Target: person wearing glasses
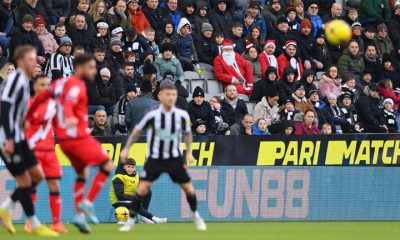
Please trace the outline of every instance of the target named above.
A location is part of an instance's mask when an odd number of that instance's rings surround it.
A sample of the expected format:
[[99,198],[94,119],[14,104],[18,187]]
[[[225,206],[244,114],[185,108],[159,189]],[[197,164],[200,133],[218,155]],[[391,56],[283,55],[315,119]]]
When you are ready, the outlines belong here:
[[391,38],[389,36],[388,32],[388,28],[386,24],[384,23],[382,23],[377,26],[377,34],[375,35],[375,39],[374,41],[377,47],[378,53],[381,58],[385,53],[390,54],[394,48],[393,45]]
[[313,28],[312,34],[315,39],[317,33],[319,29],[322,29],[324,23],[322,18],[319,15],[319,7],[318,5],[319,1],[315,0],[310,0],[309,3],[306,15],[310,20],[312,24]]

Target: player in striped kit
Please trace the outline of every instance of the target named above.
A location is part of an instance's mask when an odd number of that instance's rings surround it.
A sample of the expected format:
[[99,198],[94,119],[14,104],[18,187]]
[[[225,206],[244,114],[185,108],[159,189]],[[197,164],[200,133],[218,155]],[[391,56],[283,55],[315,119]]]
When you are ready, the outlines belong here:
[[[52,218],[52,223],[51,228],[55,231],[66,234],[67,230],[61,222],[61,204],[59,184],[62,174],[61,167],[55,152],[55,145],[53,125],[55,114],[56,116],[56,101],[51,97],[37,107],[36,111],[27,116],[27,123],[29,126],[25,133],[31,148],[34,152],[44,172],[49,190],[49,202]],[[47,76],[41,75],[34,79],[34,83],[33,88],[36,95],[50,87],[50,80]],[[37,197],[36,188],[32,190],[32,199],[35,205]],[[25,225],[25,229],[28,233],[30,230],[30,224],[28,220]],[[32,102],[34,98],[30,98],[30,102]]]

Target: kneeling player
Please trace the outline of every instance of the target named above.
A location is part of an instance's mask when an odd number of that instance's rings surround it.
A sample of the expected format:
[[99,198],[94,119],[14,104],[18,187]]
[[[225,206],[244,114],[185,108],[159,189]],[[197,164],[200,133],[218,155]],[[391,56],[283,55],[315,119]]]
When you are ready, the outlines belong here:
[[[192,153],[192,136],[189,117],[187,113],[175,107],[178,94],[175,85],[169,81],[163,81],[160,87],[159,98],[161,105],[158,109],[148,112],[140,122],[129,137],[125,146],[121,153],[121,161],[126,161],[130,146],[138,140],[142,131],[147,129],[147,143],[149,147],[148,158],[145,164],[140,183],[133,199],[132,206],[133,211],[138,212],[145,197],[148,194],[152,184],[163,173],[168,173],[173,181],[179,184],[187,196],[187,200],[193,213],[193,219],[198,230],[202,231],[206,231],[206,224],[197,211],[197,200],[193,186],[187,170],[187,165],[186,161],[194,161]],[[120,228],[120,231],[130,231],[134,225],[134,220],[130,218],[125,225]],[[181,143],[181,137],[183,133],[187,148],[186,155],[186,159],[182,158]]]
[[[124,163],[119,165],[116,170],[116,174],[113,178],[111,183],[110,194],[110,199],[113,207],[116,208],[123,206],[130,210],[130,217],[133,218],[134,214],[131,208],[132,200],[140,181],[139,175],[136,171],[136,161],[130,158]],[[138,213],[142,218],[145,223],[166,223],[168,219],[164,218],[160,218],[156,217],[147,211],[149,207],[151,199],[151,193],[150,191],[144,200],[142,205]]]
[[[61,201],[60,196],[59,181],[62,175],[61,168],[55,152],[55,146],[53,126],[53,119],[56,114],[56,103],[54,99],[49,98],[49,99],[38,106],[36,111],[31,116],[27,116],[27,121],[29,125],[26,135],[30,146],[34,151],[35,155],[39,162],[44,172],[47,182],[50,196],[49,201],[52,217],[52,223],[51,228],[55,231],[66,234],[67,230],[61,222]],[[45,90],[49,88],[51,83],[49,77],[42,75],[35,78],[33,88],[36,96]],[[36,186],[31,194],[34,205],[36,202],[37,197],[36,194]],[[30,230],[30,225],[28,220],[24,228],[29,232]],[[30,100],[32,102],[34,98]]]

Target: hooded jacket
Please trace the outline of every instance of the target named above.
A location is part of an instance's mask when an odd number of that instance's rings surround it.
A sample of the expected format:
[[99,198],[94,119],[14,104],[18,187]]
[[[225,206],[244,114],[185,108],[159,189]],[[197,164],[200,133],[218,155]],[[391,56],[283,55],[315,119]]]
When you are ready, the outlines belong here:
[[289,66],[285,68],[283,72],[283,76],[278,82],[277,87],[279,95],[279,102],[280,104],[284,104],[286,101],[286,100],[291,98],[296,86],[296,80],[295,80],[292,82],[288,82],[287,77],[290,73],[294,73],[296,78],[297,74],[296,70]]
[[383,115],[383,113],[381,109],[379,109],[379,104],[380,100],[367,95],[363,94],[356,103],[356,111],[358,114],[359,119],[361,127],[369,126],[373,126],[378,127],[387,123]]
[[310,69],[306,69],[303,74],[303,75],[300,80],[300,83],[305,87],[306,95],[307,97],[308,95],[308,93],[312,90],[317,89],[316,85],[313,83],[308,83],[307,80],[308,76],[313,75],[314,75],[314,72]]
[[276,91],[277,89],[277,80],[273,81],[269,81],[268,77],[271,72],[274,72],[277,77],[277,72],[276,68],[272,67],[268,67],[266,71],[266,76],[260,80],[255,83],[254,86],[253,91],[250,97],[250,101],[260,102],[263,97],[268,95],[271,91]]
[[196,51],[198,55],[199,61],[200,62],[205,63],[211,65],[213,64],[213,61],[216,56],[217,49],[217,45],[215,41],[214,42],[213,37],[207,38],[202,35],[197,38],[195,46],[196,46]]
[[214,32],[222,32],[226,38],[227,37],[230,36],[231,32],[231,27],[233,22],[233,18],[231,14],[227,11],[221,12],[218,8],[218,3],[226,0],[217,0],[215,3],[214,9],[210,11],[209,18],[212,25],[214,29]]
[[198,61],[197,53],[195,48],[193,39],[191,35],[189,34],[185,36],[183,36],[180,32],[182,27],[188,24],[191,32],[191,25],[189,21],[185,18],[182,18],[179,23],[178,28],[177,26],[178,38],[178,48],[176,54],[177,58],[181,61],[190,63],[193,60]]
[[[194,23],[195,27],[194,27],[193,31],[195,35],[200,36],[201,34],[201,27],[203,23],[210,23],[209,16],[209,12],[210,10],[206,3],[203,1],[198,1],[196,7],[196,14],[194,18]],[[207,7],[208,8],[207,13],[205,16],[206,17],[201,17],[200,14],[200,9],[205,8],[203,7]]]

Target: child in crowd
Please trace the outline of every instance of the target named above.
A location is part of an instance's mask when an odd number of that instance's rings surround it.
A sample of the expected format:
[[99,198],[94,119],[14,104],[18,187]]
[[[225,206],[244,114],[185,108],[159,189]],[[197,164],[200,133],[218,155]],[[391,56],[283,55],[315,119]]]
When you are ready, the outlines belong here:
[[242,24],[239,22],[234,22],[232,25],[232,34],[230,38],[235,45],[234,44],[234,49],[236,53],[243,54],[246,50],[244,38],[242,38],[243,28]]
[[111,34],[112,38],[117,39],[121,41],[121,45],[122,49],[126,50],[125,49],[125,45],[123,39],[123,31],[122,27],[118,27],[114,28],[111,32]]
[[246,38],[251,31],[252,26],[254,22],[254,18],[250,13],[246,12],[244,16],[243,25],[243,31],[241,36],[242,38]]
[[176,52],[176,56],[179,60],[181,63],[182,67],[184,71],[197,71],[198,67],[198,59],[196,50],[194,45],[194,41],[191,35],[192,30],[191,29],[191,25],[189,21],[185,18],[182,18],[178,26],[177,31],[179,36],[178,43],[179,48],[178,48]]
[[300,31],[300,24],[297,20],[296,16],[297,16],[296,12],[296,8],[294,7],[288,7],[286,11],[287,21],[288,19],[289,30],[292,31],[296,32]]
[[358,10],[355,8],[348,8],[346,11],[345,21],[351,26],[353,23],[358,21]]
[[283,134],[286,135],[293,135],[294,133],[294,128],[293,121],[284,121],[282,124]]
[[225,38],[223,33],[221,32],[216,32],[214,33],[215,39],[215,41],[217,45],[217,50],[218,50],[217,54],[214,55],[218,55],[222,54],[222,43],[224,42]]
[[383,102],[383,108],[384,116],[386,120],[386,125],[390,133],[394,133],[398,132],[397,124],[396,119],[396,113],[393,108],[394,103],[392,99],[388,98],[386,98]]
[[58,45],[59,43],[60,45],[60,41],[62,37],[66,36],[66,27],[64,23],[60,22],[55,25],[55,29],[53,31],[53,35]]
[[198,136],[201,135],[206,135],[207,130],[205,122],[199,119],[200,120],[195,121],[195,122],[192,126],[192,131],[195,133],[193,134]]
[[300,112],[294,108],[295,100],[292,98],[288,98],[285,103],[284,107],[279,113],[281,122],[282,121],[292,121],[295,115],[296,114]]
[[130,101],[132,101],[137,95],[137,87],[135,83],[131,82],[132,83],[128,83],[125,87],[125,95],[121,96],[117,102],[114,109],[113,116],[113,123],[115,124],[114,129],[115,127],[115,135],[126,135],[127,133],[127,128],[125,123],[126,107]]
[[271,134],[268,129],[267,125],[267,121],[265,119],[261,118],[260,119],[259,118],[255,124],[253,124],[253,135],[257,135],[262,136],[267,135],[271,135]]
[[159,52],[159,48],[155,41],[155,31],[153,28],[149,27],[145,29],[143,33],[139,36],[140,52],[142,55],[144,52],[148,52],[150,49],[155,55],[159,55],[160,51]]
[[46,22],[41,18],[37,18],[34,24],[39,40],[41,41],[47,57],[49,58],[51,54],[55,53],[57,50],[59,46],[56,41],[53,35],[47,31],[46,24]]
[[366,26],[363,32],[362,38],[363,40],[364,46],[367,46],[371,44],[374,44],[376,30],[374,26]]
[[328,135],[332,134],[332,128],[331,124],[327,123],[324,123],[321,127],[321,133],[324,135]]

